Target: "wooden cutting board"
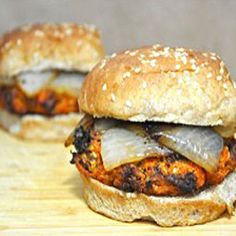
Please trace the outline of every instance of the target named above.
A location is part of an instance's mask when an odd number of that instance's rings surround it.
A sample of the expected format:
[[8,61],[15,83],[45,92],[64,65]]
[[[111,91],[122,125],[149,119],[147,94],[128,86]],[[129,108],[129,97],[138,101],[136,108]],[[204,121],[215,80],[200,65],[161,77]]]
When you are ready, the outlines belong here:
[[225,215],[220,219],[213,222],[202,225],[189,227],[179,227],[165,228],[159,227],[152,223],[139,221],[132,223],[124,223],[112,220],[94,212],[87,207],[83,199],[82,187],[79,175],[75,167],[69,164],[70,156],[69,151],[64,148],[63,144],[41,143],[21,141],[8,135],[4,131],[0,131],[0,235],[4,236],[7,235],[27,236],[48,235],[109,235],[194,235],[198,236],[203,235],[236,235],[236,217],[229,218]]

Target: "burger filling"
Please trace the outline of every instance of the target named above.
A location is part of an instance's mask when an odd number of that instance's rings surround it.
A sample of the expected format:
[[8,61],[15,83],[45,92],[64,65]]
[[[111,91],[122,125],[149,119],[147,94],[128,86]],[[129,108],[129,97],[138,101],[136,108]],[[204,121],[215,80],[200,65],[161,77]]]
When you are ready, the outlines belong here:
[[19,116],[27,114],[39,114],[47,116],[51,116],[76,112],[78,112],[77,96],[76,95],[80,89],[83,80],[83,76],[77,73],[73,73],[53,71],[48,72],[32,73],[25,73],[17,76],[13,78],[7,78],[0,86],[0,109],[5,110],[13,114],[19,115]]
[[75,130],[66,141],[66,146],[73,144],[75,149],[72,153],[72,158],[71,163],[76,165],[81,174],[95,179],[107,185],[112,186],[127,192],[133,192],[159,196],[164,195],[172,196],[196,193],[210,186],[221,183],[228,174],[236,169],[236,152],[235,154],[236,143],[234,139],[224,139],[211,128],[203,127],[196,127],[176,125],[169,125],[158,123],[140,123],[124,122],[108,119],[96,119],[86,116]]

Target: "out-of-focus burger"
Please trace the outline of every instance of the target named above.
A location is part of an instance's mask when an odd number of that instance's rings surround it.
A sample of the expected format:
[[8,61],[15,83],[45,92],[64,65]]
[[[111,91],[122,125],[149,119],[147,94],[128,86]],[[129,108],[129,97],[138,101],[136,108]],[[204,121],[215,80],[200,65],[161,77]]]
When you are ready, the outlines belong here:
[[104,57],[104,51],[98,31],[93,26],[85,26],[69,23],[64,24],[37,24],[25,26],[3,35],[0,39],[0,124],[11,133],[24,138],[39,140],[64,140],[68,135],[81,117],[78,112],[77,97],[85,74],[97,63]]
[[213,53],[203,53],[189,49],[162,47],[157,44],[152,47],[146,47],[121,53],[101,62],[89,73],[84,82],[79,97],[79,108],[87,114],[66,141],[66,145],[74,145],[73,157],[71,162],[75,164],[80,172],[85,186],[85,198],[90,208],[105,215],[118,220],[128,222],[137,219],[153,220],[161,226],[190,225],[206,222],[218,218],[223,212],[227,211],[231,214],[233,210],[233,204],[236,199],[236,142],[233,137],[234,126],[236,119],[236,90],[224,63]]

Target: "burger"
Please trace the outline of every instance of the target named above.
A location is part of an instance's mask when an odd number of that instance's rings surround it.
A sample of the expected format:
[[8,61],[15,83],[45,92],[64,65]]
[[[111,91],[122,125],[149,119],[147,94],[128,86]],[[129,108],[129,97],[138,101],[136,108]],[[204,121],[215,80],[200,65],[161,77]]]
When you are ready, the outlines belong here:
[[73,128],[81,117],[78,112],[77,99],[77,95],[79,91],[85,74],[102,59],[104,55],[104,51],[98,31],[93,26],[85,26],[69,23],[64,24],[36,24],[24,26],[16,29],[3,35],[0,39],[0,125],[12,134],[16,135],[23,138],[38,140],[60,140],[64,141]]
[[87,75],[79,95],[79,108],[87,114],[81,121],[65,142],[66,146],[73,145],[71,163],[75,164],[81,175],[84,185],[84,196],[89,207],[95,211],[120,221],[130,222],[138,219],[151,220],[162,226],[187,225],[199,224],[216,219],[225,212],[232,214],[236,197],[236,142],[234,138],[234,133],[236,117],[236,90],[223,61],[214,53],[204,53],[190,49],[163,47],[159,45],[155,45],[134,50],[128,50],[103,60]]

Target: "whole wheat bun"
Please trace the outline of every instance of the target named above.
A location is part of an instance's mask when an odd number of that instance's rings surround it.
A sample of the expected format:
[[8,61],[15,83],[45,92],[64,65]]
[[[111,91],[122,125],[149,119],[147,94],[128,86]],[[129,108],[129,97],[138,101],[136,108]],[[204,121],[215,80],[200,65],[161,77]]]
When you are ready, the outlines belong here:
[[83,114],[79,114],[73,113],[65,115],[58,115],[49,118],[42,115],[25,115],[21,117],[15,115],[3,110],[0,110],[0,123],[5,130],[14,135],[20,138],[32,140],[37,141],[44,141],[63,142],[68,136],[83,116]]
[[[3,35],[0,39],[0,82],[5,83],[18,74],[25,72],[38,72],[50,70],[59,70],[77,72],[89,72],[104,56],[104,50],[99,33],[94,27],[78,25],[73,23],[65,23],[63,24],[36,24],[24,26],[16,29]],[[51,119],[41,115],[25,115],[20,118],[5,111],[0,111],[0,124],[11,133],[19,137],[33,140],[64,141],[74,127],[79,121],[82,115],[80,114],[72,114],[56,116]]]
[[233,213],[233,205],[236,200],[236,172],[229,174],[221,184],[203,191],[195,196],[189,197],[162,197],[150,196],[143,194],[131,193],[127,193],[106,185],[94,179],[81,175],[83,181],[85,186],[84,191],[84,197],[89,207],[95,211],[117,220],[126,222],[130,222],[139,219],[154,221],[161,226],[173,226],[177,225],[179,226],[199,224],[211,221],[217,218],[226,211],[231,214]]
[[104,57],[104,50],[99,33],[94,27],[78,25],[73,23],[64,23],[60,24],[36,24],[24,26],[7,33],[0,38],[0,77],[10,77],[26,71],[34,71],[36,72],[44,70],[56,69],[68,71],[74,71],[87,72]]
[[193,125],[210,126],[221,125],[226,126],[236,121],[236,90],[234,84],[224,63],[213,53],[203,53],[189,49],[162,47],[158,45],[141,48],[134,50],[126,51],[110,57],[101,61],[87,76],[82,87],[79,97],[79,105],[81,110],[96,117],[111,117],[119,119],[142,122],[145,121],[155,121],[177,123]]

